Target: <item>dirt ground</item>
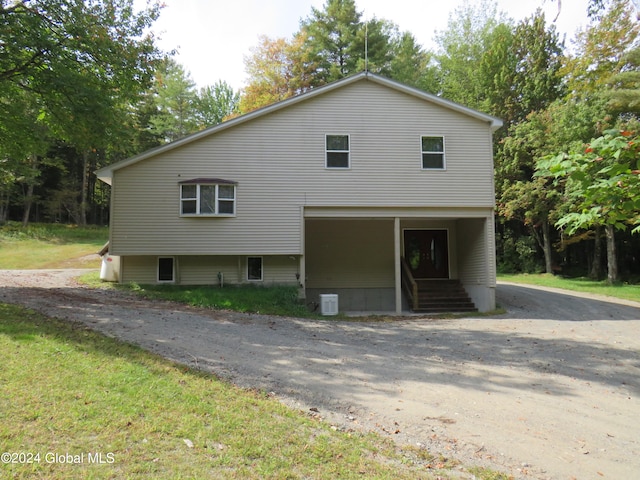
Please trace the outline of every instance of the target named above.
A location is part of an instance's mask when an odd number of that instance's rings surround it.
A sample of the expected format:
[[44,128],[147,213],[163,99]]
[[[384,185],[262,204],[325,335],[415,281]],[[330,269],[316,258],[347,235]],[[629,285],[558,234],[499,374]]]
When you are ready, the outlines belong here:
[[79,271],[70,270],[44,271],[0,271],[0,302],[23,304],[48,315],[82,323],[175,360],[210,371],[241,386],[266,389],[292,407],[317,415],[341,429],[371,429],[400,443],[425,447],[432,453],[460,460],[463,464],[488,466],[522,479],[637,479],[640,468],[640,304],[517,285],[499,284],[496,300],[508,313],[496,317],[433,320],[413,317],[390,322],[321,321],[192,309],[170,303],[143,301],[125,293],[84,288],[73,281]]

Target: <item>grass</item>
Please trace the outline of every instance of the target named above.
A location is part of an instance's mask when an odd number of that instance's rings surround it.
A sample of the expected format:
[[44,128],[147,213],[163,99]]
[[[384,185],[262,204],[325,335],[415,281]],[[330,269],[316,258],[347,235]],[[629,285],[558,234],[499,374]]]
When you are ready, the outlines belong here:
[[[4,359],[0,373],[2,421],[0,425],[0,444],[3,452],[21,452],[30,454],[31,463],[0,463],[0,476],[19,479],[118,478],[292,478],[334,479],[365,478],[393,479],[430,478],[431,465],[410,461],[388,441],[374,435],[336,431],[326,424],[286,407],[262,392],[242,390],[211,375],[190,369],[79,326],[52,319],[16,306],[0,304],[0,358]],[[64,462],[60,459],[73,458],[76,463]]]
[[179,302],[191,306],[251,313],[259,313],[273,315],[310,317],[310,313],[306,306],[298,301],[298,289],[294,286],[275,286],[271,287],[250,285],[240,286],[225,286],[224,288],[208,286],[145,285],[132,284],[127,287],[147,299],[160,299]]
[[0,269],[37,269],[60,268],[100,268],[100,258],[95,254],[106,242],[108,238],[108,228],[91,226],[81,227],[72,225],[50,224],[34,224],[24,227],[15,222],[10,222],[0,227]]
[[502,274],[498,276],[498,280],[506,281],[516,283],[535,285],[569,290],[587,293],[603,295],[640,302],[640,285],[634,284],[624,284],[610,285],[605,281],[596,281],[585,278],[568,278],[560,277],[549,274]]
[[[268,286],[246,285],[238,286],[230,285],[223,288],[212,286],[144,285],[133,283],[123,284],[107,283],[100,280],[98,272],[88,272],[79,278],[82,283],[88,286],[96,288],[112,288],[130,291],[144,298],[172,301],[196,307],[223,310],[231,310],[239,312],[307,318],[328,318],[312,312],[302,303],[298,299],[298,289],[294,286]],[[340,316],[331,318],[345,318]]]

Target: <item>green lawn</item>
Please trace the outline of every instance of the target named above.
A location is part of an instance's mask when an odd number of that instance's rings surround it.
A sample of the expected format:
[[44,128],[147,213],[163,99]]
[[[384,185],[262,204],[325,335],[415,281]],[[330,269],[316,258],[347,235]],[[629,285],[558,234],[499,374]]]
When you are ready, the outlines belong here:
[[[429,452],[412,450],[398,451],[390,442],[373,435],[335,431],[328,424],[286,407],[262,392],[242,390],[211,375],[186,368],[76,325],[54,320],[15,306],[0,304],[0,355],[2,359],[0,409],[3,419],[0,423],[0,443],[3,452],[21,452],[30,456],[0,464],[0,478],[38,478],[57,479],[80,478],[252,478],[295,479],[375,478],[386,479],[433,478],[428,467]],[[61,461],[71,457],[75,463]]]
[[640,302],[640,285],[634,284],[628,284],[610,285],[603,281],[596,281],[585,278],[566,278],[555,276],[548,274],[502,274],[498,276],[498,280],[516,283],[526,284],[550,287],[615,297]]
[[18,224],[11,222],[0,227],[0,269],[35,269],[58,268],[100,268],[100,259],[96,254],[108,239],[108,227],[79,227],[70,225],[48,224],[34,224],[24,228]]

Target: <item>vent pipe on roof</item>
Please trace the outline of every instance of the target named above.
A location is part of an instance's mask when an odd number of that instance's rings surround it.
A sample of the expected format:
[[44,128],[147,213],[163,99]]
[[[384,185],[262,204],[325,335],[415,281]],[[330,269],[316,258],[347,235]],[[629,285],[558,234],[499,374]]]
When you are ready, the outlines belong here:
[[365,11],[363,11],[363,15],[365,16],[365,36],[364,55],[365,65],[364,70],[365,74],[367,74],[369,69],[368,68],[368,19],[367,19]]

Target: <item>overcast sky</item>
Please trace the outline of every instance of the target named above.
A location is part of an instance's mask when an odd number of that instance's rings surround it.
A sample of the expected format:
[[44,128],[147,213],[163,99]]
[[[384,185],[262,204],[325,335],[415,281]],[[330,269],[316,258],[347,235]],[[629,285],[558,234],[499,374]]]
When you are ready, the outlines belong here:
[[[153,30],[162,38],[159,44],[162,49],[179,51],[175,59],[185,67],[199,87],[213,84],[219,80],[227,81],[236,91],[244,86],[247,76],[244,70],[244,58],[258,42],[258,36],[263,34],[273,38],[281,37],[290,38],[299,29],[300,20],[310,16],[312,6],[322,10],[326,0],[164,0],[165,7]],[[433,48],[433,34],[446,28],[450,13],[463,4],[465,0],[356,0],[357,9],[364,12],[366,18],[374,17],[391,21],[398,25],[401,31],[410,31],[424,48]],[[558,0],[497,0],[498,8],[516,21],[531,15],[538,8],[543,8],[549,22],[558,15]],[[562,0],[562,7],[556,23],[559,31],[567,34],[567,41],[573,38],[575,31],[587,23],[586,13],[588,0]],[[467,0],[472,5],[481,0]],[[144,6],[145,0],[135,0]]]

